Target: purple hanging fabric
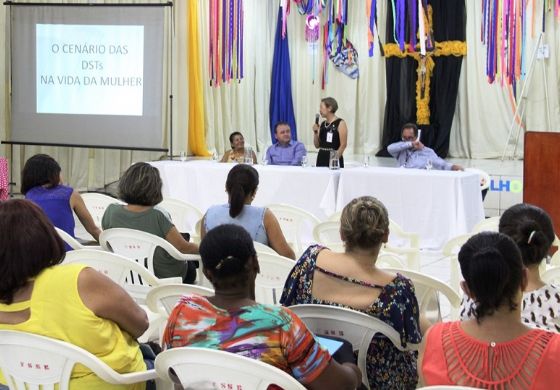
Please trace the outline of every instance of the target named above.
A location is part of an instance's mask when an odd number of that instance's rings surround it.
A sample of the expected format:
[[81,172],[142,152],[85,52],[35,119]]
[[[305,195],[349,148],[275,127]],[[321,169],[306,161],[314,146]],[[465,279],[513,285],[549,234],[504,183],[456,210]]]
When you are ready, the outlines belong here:
[[409,20],[410,48],[411,51],[415,51],[417,43],[417,33],[418,29],[417,20],[418,13],[417,6],[417,0],[409,0],[410,17]]
[[397,0],[397,27],[398,25],[397,33],[399,46],[401,51],[404,51],[405,47],[405,28],[406,30],[405,21],[406,16],[405,11],[405,0]]

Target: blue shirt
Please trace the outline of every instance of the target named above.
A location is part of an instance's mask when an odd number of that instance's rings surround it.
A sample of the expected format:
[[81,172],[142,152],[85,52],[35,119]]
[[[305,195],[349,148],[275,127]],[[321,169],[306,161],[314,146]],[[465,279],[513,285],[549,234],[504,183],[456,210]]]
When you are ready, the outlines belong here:
[[307,154],[305,147],[302,142],[291,140],[286,146],[282,146],[278,141],[267,149],[266,158],[269,164],[274,165],[300,165],[303,156]]
[[58,185],[54,187],[35,186],[26,192],[25,198],[34,202],[43,210],[50,220],[53,225],[64,231],[73,237],[75,237],[74,233],[75,225],[72,209],[70,205],[70,198],[73,192],[73,188],[63,185]]
[[267,233],[264,224],[264,215],[267,209],[263,207],[257,207],[249,205],[244,205],[241,213],[234,218],[231,217],[229,213],[230,204],[225,204],[223,205],[214,205],[209,208],[204,218],[204,224],[206,232],[217,226],[225,224],[235,224],[242,227],[248,232],[252,239],[265,245],[269,245]]
[[417,150],[414,149],[411,141],[400,141],[389,145],[387,149],[390,154],[397,159],[397,165],[400,167],[422,169],[426,169],[426,165],[428,161],[431,161],[433,169],[442,170],[451,170],[453,164],[447,162],[441,158],[430,148],[425,146],[421,149]]

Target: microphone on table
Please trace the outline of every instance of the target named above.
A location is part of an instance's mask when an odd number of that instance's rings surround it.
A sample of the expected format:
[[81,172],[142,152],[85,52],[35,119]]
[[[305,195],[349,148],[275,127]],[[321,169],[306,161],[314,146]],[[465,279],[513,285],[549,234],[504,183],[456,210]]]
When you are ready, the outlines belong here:
[[315,119],[315,124],[319,125],[320,118],[320,114],[316,114]]

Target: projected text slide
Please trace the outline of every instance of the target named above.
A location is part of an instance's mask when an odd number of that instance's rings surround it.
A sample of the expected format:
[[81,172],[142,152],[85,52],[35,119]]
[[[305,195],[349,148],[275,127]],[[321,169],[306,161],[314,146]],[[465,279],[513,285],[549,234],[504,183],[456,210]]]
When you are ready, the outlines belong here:
[[139,116],[143,115],[143,100],[144,26],[126,25],[80,25],[36,24],[36,67],[37,113],[48,114],[122,115]]

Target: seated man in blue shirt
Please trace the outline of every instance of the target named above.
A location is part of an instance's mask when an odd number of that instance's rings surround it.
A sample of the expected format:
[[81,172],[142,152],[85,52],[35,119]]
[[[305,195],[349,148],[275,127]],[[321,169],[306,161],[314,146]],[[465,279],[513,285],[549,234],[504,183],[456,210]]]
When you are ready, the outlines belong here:
[[416,125],[412,123],[408,123],[402,126],[401,135],[402,141],[397,142],[390,144],[387,148],[389,154],[397,159],[397,163],[399,167],[423,169],[453,170],[455,171],[464,170],[462,166],[447,162],[436,154],[433,149],[424,146],[418,139],[418,130]]
[[306,156],[307,152],[302,142],[291,140],[291,130],[289,124],[285,122],[278,122],[275,127],[275,137],[277,141],[266,150],[266,159],[270,165],[300,165],[303,156]]

